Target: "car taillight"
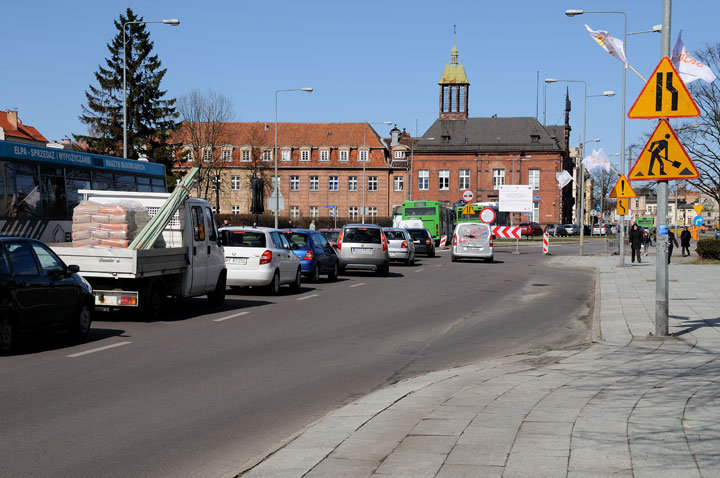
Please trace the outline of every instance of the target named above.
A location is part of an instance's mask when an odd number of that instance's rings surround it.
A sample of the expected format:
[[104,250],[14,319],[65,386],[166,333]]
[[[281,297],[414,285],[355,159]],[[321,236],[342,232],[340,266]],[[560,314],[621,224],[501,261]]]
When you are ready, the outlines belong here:
[[452,244],[453,246],[457,246],[457,235],[455,234],[453,235]]
[[137,297],[131,296],[121,296],[120,299],[120,305],[136,306],[137,304]]
[[265,250],[262,254],[259,261],[259,265],[269,264],[272,260],[272,252],[269,250]]
[[493,247],[493,244],[494,236],[491,235],[489,241],[489,247]]
[[308,249],[308,250],[303,258],[303,260],[312,260],[313,258],[313,253],[311,249]]
[[381,234],[382,242],[382,251],[385,252],[386,252],[388,248],[386,239],[384,234]]
[[431,244],[431,240],[430,239],[426,239],[425,243],[426,245],[430,245]]
[[439,234],[439,226],[440,225],[436,224],[436,236],[440,235]]
[[408,248],[408,244],[407,241],[403,241],[401,245],[401,248]]
[[337,240],[337,249],[340,250],[341,250],[342,245],[343,233],[340,233]]

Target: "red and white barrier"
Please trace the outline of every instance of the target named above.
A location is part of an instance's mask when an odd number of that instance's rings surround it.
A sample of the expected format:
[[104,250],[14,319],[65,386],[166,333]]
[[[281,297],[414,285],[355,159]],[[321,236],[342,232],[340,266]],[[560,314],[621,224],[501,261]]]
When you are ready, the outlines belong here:
[[543,235],[543,254],[549,254],[549,233],[547,232],[546,231]]
[[492,229],[492,234],[497,238],[521,239],[521,227],[498,226],[494,226]]
[[447,235],[442,235],[440,241],[440,247],[446,247],[447,241]]

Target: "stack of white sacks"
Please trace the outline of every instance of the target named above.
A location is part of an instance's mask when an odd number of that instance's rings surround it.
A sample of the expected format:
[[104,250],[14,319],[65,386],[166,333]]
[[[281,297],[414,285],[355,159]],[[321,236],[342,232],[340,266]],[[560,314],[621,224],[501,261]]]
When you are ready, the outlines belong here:
[[148,211],[140,202],[126,200],[115,203],[101,204],[89,201],[84,201],[74,208],[73,215],[72,239],[74,247],[112,247],[127,248],[134,238],[137,232],[141,230],[146,225],[150,218]]

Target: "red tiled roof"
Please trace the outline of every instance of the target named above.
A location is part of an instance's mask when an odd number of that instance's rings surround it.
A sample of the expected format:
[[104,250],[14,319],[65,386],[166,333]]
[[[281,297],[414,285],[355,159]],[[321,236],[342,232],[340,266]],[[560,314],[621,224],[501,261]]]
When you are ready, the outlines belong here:
[[4,111],[0,111],[0,127],[2,127],[6,138],[19,138],[47,143],[48,141],[37,129],[31,126],[23,125],[19,118],[17,121],[17,129],[12,125],[8,119],[10,112]]

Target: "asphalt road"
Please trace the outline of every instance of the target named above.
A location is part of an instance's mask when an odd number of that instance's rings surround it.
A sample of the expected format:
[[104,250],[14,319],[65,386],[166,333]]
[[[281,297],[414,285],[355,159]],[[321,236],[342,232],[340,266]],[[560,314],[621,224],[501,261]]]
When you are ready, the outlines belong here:
[[[0,476],[146,477],[173,476],[233,476],[247,463],[328,412],[371,391],[410,376],[488,357],[578,343],[587,340],[594,279],[592,271],[549,268],[538,244],[522,245],[518,256],[508,246],[496,249],[495,263],[469,262],[451,263],[447,251],[432,259],[422,258],[415,267],[392,266],[390,278],[361,272],[344,276],[336,283],[306,284],[298,294],[284,289],[278,298],[251,290],[241,295],[230,295],[223,309],[207,311],[205,299],[171,303],[165,322],[134,322],[131,315],[99,314],[87,343],[74,344],[61,334],[44,337],[15,356],[0,357],[0,428],[3,438],[0,450]],[[577,253],[577,245],[557,245],[550,251],[557,255]],[[586,252],[602,249],[602,244],[590,243]]]

